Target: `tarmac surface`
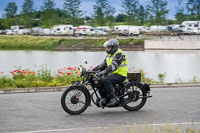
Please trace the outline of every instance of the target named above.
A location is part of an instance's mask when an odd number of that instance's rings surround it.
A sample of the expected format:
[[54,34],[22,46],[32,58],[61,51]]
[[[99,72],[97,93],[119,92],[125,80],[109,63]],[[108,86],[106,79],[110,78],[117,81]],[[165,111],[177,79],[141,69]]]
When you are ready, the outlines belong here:
[[112,132],[116,133],[120,131],[121,132],[134,132],[135,128],[133,127],[139,127],[144,129],[150,125],[149,131],[153,127],[162,127],[167,125],[172,127],[175,126],[183,127],[185,129],[189,127],[196,130],[200,133],[200,87],[174,87],[172,88],[152,88],[151,94],[153,95],[153,98],[149,98],[145,106],[140,110],[135,112],[131,112],[127,111],[123,108],[107,108],[103,109],[99,108],[94,105],[90,106],[83,114],[74,116],[66,114],[61,107],[60,100],[63,91],[48,92],[32,93],[25,93],[3,94],[0,95],[0,132],[3,133],[11,132],[26,133],[79,133],[85,132],[88,133],[96,132],[95,133],[99,132],[103,133]]

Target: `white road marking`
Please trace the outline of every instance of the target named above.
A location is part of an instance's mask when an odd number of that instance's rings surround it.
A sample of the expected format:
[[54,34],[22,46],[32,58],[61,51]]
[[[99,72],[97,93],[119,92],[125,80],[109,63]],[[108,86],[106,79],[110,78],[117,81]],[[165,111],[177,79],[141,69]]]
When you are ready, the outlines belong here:
[[43,130],[32,131],[18,132],[13,132],[16,133],[38,133],[53,132],[59,132],[68,131],[72,131],[87,130],[92,130],[101,129],[112,128],[127,127],[135,127],[150,126],[163,126],[167,124],[172,125],[197,125],[199,124],[200,126],[200,122],[186,122],[184,123],[168,123],[152,124],[143,124],[129,125],[125,125],[111,126],[103,127],[105,126],[99,127],[95,127],[79,128],[73,128],[63,129],[59,129]]

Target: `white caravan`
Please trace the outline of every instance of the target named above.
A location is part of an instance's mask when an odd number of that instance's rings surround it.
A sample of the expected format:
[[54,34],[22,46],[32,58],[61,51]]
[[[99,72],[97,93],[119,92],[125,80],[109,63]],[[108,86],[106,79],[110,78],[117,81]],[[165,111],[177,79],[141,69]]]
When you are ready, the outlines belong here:
[[24,29],[24,26],[11,26],[11,30],[13,30],[13,34],[21,34],[22,35],[23,34],[22,30]]
[[91,35],[95,35],[95,31],[93,27],[85,25],[81,25],[83,26],[78,26],[80,27],[76,29],[75,34],[75,35],[79,36],[86,35],[84,36]]
[[183,33],[188,34],[200,34],[200,21],[183,21],[185,22],[181,22],[183,23],[181,24],[183,28],[183,30],[182,28]]
[[17,32],[18,35],[26,35],[31,34],[31,29],[19,29]]
[[100,27],[96,27],[96,29],[106,31],[110,31],[111,29],[107,26],[102,26]]
[[51,29],[53,29],[54,35],[73,35],[74,34],[73,25],[56,25]]
[[51,29],[45,28],[44,30],[43,28],[44,35],[53,35],[54,34],[53,29]]
[[150,25],[149,32],[158,32],[167,31],[168,30],[167,26],[153,25],[151,27]]
[[6,35],[14,35],[14,33],[15,35],[14,30],[6,29]]
[[116,33],[120,34],[123,30],[127,30],[130,26],[126,25],[120,25],[118,26],[114,26],[114,33]]
[[107,32],[103,31],[104,30],[95,29],[95,35],[107,35]]
[[122,25],[118,26],[115,26],[114,28],[114,32],[119,34],[122,35],[139,35],[140,33],[140,27],[138,26]]
[[34,27],[33,29],[32,27],[32,31],[31,34],[34,35],[44,35],[44,31],[43,28],[39,27]]
[[95,35],[95,30],[92,28],[77,28],[75,32],[75,35],[79,36],[86,35],[84,36],[91,35]]

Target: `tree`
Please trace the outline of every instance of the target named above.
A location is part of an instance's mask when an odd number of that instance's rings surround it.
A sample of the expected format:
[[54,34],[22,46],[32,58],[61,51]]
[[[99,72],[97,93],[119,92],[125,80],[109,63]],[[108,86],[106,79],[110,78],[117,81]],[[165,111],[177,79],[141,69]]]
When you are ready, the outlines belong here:
[[186,3],[186,7],[188,11],[192,16],[190,17],[192,17],[196,20],[200,20],[200,0],[188,0],[187,5]]
[[22,20],[20,20],[22,24],[26,27],[31,28],[29,27],[33,27],[34,22],[34,18],[33,13],[34,12],[33,5],[33,0],[25,0],[23,5],[22,8],[22,17],[19,18]]
[[70,22],[71,24],[75,24],[79,23],[78,20],[79,22],[78,17],[79,19],[82,15],[82,10],[81,12],[80,7],[81,1],[79,0],[65,0],[64,4],[64,8],[66,11],[69,16],[70,14]]
[[108,0],[97,0],[95,5],[94,6],[94,16],[95,22],[96,24],[101,26],[106,25],[107,20],[109,23],[108,25],[112,24],[115,21],[113,16],[115,12],[115,8],[112,7],[108,2]]
[[167,2],[168,1],[162,0],[152,0],[148,3],[147,8],[147,9],[150,14],[151,24],[157,24],[162,25],[166,24],[166,21],[165,16],[168,12],[168,10],[166,10]]
[[138,11],[138,6],[139,4],[138,0],[122,0],[122,6],[124,10],[123,11],[127,17],[126,22],[127,20],[128,25],[136,23],[135,22],[135,18],[136,20],[135,16],[137,15]]
[[41,12],[42,10],[41,14],[40,19],[43,27],[48,27],[48,28],[54,25],[59,23],[58,15],[55,8],[55,4],[54,1],[50,0],[44,0],[44,2],[42,6],[41,7]]
[[33,5],[33,0],[25,0],[25,1],[22,7],[22,13],[26,14],[30,14],[30,13],[34,12]]
[[50,0],[44,0],[43,6],[41,6],[41,10],[43,11],[50,10],[54,10],[55,9],[55,5],[54,1]]
[[138,11],[138,13],[137,18],[138,16],[139,25],[144,25],[145,22],[147,18],[147,13],[145,9],[141,4]]
[[127,16],[124,14],[118,14],[116,17],[116,22],[125,22],[125,20]]
[[1,22],[1,27],[8,28],[10,28],[10,26],[15,25],[17,24],[16,17],[15,18],[17,11],[17,7],[15,3],[13,2],[9,2],[11,3],[8,3],[5,9],[3,10],[5,10],[5,14],[3,15],[7,18]]
[[5,14],[6,18],[12,18],[16,15],[17,11],[17,7],[15,3],[16,2],[9,2],[6,7],[5,10],[6,13]]
[[186,20],[186,15],[184,14],[185,10],[183,9],[185,9],[183,4],[183,0],[178,0],[178,6],[174,7],[176,8],[176,13],[175,18],[176,16],[177,23],[181,23]]

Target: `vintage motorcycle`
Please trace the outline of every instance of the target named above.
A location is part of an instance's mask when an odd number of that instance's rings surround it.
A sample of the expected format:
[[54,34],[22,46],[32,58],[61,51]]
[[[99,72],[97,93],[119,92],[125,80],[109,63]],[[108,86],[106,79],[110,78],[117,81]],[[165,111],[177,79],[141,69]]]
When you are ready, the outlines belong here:
[[[102,83],[102,81],[105,76],[101,77],[97,77],[96,74],[97,72],[91,70],[87,70],[83,67],[79,67],[78,69],[78,73],[79,73],[82,80],[80,81],[72,81],[72,85],[67,88],[63,93],[61,97],[61,105],[65,112],[72,115],[77,115],[83,113],[91,104],[91,100],[97,107],[102,108],[108,107],[107,104],[110,99]],[[127,79],[128,80],[114,85],[115,93],[119,98],[119,104],[116,105],[111,107],[109,105],[109,108],[116,107],[122,107],[129,111],[136,111],[140,109],[145,105],[147,98],[152,97],[150,94],[150,89],[149,84],[143,83],[141,81],[141,74],[139,73],[128,73]]]

